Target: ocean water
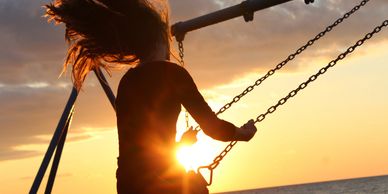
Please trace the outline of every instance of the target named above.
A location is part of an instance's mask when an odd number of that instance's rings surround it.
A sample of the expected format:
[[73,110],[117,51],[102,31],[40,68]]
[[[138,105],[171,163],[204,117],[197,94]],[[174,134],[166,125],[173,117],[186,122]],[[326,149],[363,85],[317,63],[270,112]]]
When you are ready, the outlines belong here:
[[388,194],[388,175],[384,176],[380,176],[361,178],[342,180],[324,182],[312,183],[296,185],[285,186],[266,188],[256,189],[240,191],[219,193],[217,194]]

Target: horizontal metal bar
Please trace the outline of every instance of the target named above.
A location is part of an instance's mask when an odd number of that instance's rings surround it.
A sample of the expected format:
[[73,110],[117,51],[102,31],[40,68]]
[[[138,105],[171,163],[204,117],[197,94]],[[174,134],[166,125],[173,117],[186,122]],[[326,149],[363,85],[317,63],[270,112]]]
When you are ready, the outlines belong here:
[[253,14],[253,12],[264,9],[284,3],[293,0],[246,0],[239,4],[217,11],[208,14],[192,19],[174,24],[171,29],[172,35],[179,39],[183,40],[184,36],[187,32],[191,31],[211,25],[228,20],[232,19],[236,17],[243,16],[246,14]]

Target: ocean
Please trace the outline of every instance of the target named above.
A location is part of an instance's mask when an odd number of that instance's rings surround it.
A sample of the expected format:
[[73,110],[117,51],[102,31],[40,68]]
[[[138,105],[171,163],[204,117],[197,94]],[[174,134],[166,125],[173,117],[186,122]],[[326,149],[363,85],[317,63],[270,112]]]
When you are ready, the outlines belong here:
[[388,194],[388,175],[380,176],[360,178],[341,180],[323,182],[302,184],[276,187],[255,189],[239,191],[218,193],[216,194]]

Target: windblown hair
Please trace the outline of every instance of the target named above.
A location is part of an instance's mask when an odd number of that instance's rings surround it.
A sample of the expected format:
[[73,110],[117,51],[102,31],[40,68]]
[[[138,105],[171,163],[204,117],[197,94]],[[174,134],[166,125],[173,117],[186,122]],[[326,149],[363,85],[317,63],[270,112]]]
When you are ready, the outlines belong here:
[[151,3],[146,0],[55,0],[52,4],[46,5],[48,20],[53,20],[57,23],[63,23],[66,25],[65,38],[70,45],[64,65],[64,72],[69,65],[72,65],[72,76],[75,87],[79,90],[88,72],[98,67],[102,67],[108,71],[120,64],[137,64],[140,59],[145,59],[153,54],[154,50],[160,42],[169,41],[168,13],[159,13]]

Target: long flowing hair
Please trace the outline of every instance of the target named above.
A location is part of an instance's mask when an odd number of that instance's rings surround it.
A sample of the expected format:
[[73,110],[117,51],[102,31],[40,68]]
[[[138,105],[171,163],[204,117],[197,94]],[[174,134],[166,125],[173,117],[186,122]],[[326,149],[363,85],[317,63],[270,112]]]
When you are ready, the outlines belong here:
[[[117,67],[124,64],[137,64],[140,59],[145,59],[153,54],[158,45],[162,42],[169,42],[170,35],[168,21],[168,10],[163,12],[159,10],[152,4],[146,0],[55,0],[53,3],[46,5],[46,15],[49,21],[54,21],[57,23],[64,23],[66,27],[65,34],[65,38],[69,45],[67,56],[64,63],[63,72],[68,66],[72,66],[72,77],[75,87],[79,90],[88,72],[98,67],[102,67],[109,72],[113,68]],[[163,2],[163,0],[157,2]]]

